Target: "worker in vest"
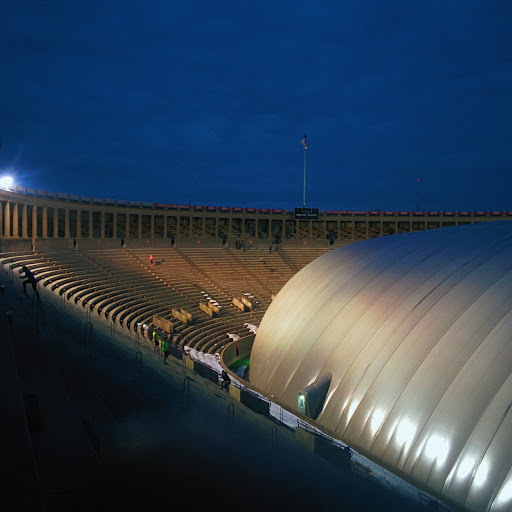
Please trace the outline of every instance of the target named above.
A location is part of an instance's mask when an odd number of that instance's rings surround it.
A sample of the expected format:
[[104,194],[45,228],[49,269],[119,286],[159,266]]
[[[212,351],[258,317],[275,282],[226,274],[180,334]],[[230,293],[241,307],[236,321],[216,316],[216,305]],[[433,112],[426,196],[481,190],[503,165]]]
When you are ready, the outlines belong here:
[[162,350],[164,354],[164,364],[167,364],[166,360],[169,354],[168,346],[168,342],[166,338],[163,338],[162,341]]
[[154,351],[155,349],[155,351],[159,349],[159,340],[158,335],[156,331],[157,330],[154,330],[152,335],[153,341],[155,345]]

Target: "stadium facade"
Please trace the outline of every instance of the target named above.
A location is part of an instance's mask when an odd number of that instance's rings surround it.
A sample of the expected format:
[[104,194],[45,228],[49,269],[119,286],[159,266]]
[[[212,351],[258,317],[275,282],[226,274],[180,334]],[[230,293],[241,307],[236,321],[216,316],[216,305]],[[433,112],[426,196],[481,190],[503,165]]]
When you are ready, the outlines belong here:
[[267,209],[151,203],[103,199],[48,192],[18,186],[13,190],[0,189],[0,236],[4,243],[9,238],[9,246],[20,247],[36,240],[50,247],[70,247],[75,239],[81,242],[81,246],[117,247],[120,239],[134,246],[149,243],[162,245],[177,242],[183,245],[204,244],[209,246],[243,240],[249,244],[264,245],[273,241],[283,244],[331,244],[337,246],[386,235],[426,230],[485,221],[512,219],[512,211],[475,212],[435,211],[428,212],[390,211],[355,211],[337,210],[321,211],[317,220],[296,219],[293,211],[281,209]]
[[279,292],[261,321],[251,355],[250,383],[290,409],[300,411],[312,417],[318,425],[377,462],[450,503],[472,511],[509,511],[512,506],[512,371],[512,222],[505,221],[398,235],[371,240],[330,251],[299,271]]

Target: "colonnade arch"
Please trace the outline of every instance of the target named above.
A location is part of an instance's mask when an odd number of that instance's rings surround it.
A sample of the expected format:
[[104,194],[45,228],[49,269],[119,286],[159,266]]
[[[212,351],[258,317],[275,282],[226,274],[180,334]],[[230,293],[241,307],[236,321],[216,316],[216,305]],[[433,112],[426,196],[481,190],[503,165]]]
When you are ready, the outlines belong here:
[[146,203],[132,203],[124,201],[110,201],[34,191],[21,187],[22,191],[12,191],[0,190],[0,239],[48,239],[145,241],[190,241],[199,243],[222,244],[243,240],[255,244],[282,243],[329,243],[333,245],[343,245],[366,239],[398,233],[426,230],[477,222],[505,219],[512,219],[512,212],[367,212],[329,211],[321,212],[317,220],[296,220],[292,211],[280,210],[265,210],[219,207],[192,207]]

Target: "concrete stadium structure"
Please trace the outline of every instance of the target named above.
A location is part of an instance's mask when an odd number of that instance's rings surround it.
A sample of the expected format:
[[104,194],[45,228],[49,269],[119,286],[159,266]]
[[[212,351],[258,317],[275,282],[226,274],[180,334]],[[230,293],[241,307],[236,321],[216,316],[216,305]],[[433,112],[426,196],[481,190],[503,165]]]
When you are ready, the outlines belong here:
[[[211,354],[234,347],[226,333],[248,337],[246,324],[260,324],[250,362],[250,381],[246,384],[357,449],[375,461],[458,509],[477,510],[510,510],[511,480],[509,473],[512,458],[504,439],[510,433],[507,398],[510,328],[509,270],[511,222],[512,212],[400,212],[322,211],[317,220],[295,220],[294,211],[147,203],[88,198],[18,187],[13,190],[0,189],[0,260],[13,277],[24,263],[32,269],[42,288],[60,296],[60,304],[73,303],[79,313],[93,313],[112,330],[139,335],[141,326],[159,330],[163,321],[161,335],[171,334],[173,348],[180,350],[186,346]],[[223,309],[220,316],[207,307],[212,296]],[[244,242],[250,251],[231,251],[237,242]],[[147,263],[148,247],[155,257],[156,265]],[[190,323],[179,316],[184,312],[194,321]],[[280,249],[267,252],[270,243]]]
[[185,245],[221,246],[223,239],[228,244],[233,244],[238,240],[257,246],[274,241],[284,244],[323,244],[344,245],[366,239],[399,233],[432,229],[492,220],[512,219],[512,211],[472,212],[345,211],[341,210],[321,211],[317,220],[295,220],[293,210],[182,205],[111,200],[48,192],[18,186],[13,190],[0,189],[0,240],[4,248],[26,248],[36,241],[38,248],[72,248],[75,239],[82,247],[118,247],[121,239],[132,247],[144,245],[169,245],[170,241]]
[[405,234],[371,240],[331,251],[303,268],[282,288],[262,319],[252,350],[250,382],[264,393],[293,410],[301,411],[315,419],[318,425],[379,463],[455,506],[474,511],[509,511],[512,506],[512,417],[510,413],[512,388],[512,222],[498,222]]

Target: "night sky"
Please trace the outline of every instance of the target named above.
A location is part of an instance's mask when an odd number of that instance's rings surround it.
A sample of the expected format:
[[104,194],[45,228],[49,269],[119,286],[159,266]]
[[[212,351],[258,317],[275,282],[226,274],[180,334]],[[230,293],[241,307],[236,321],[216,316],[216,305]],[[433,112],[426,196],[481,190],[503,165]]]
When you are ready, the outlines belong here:
[[18,184],[45,190],[105,198],[202,205],[289,208],[303,205],[304,151],[300,141],[306,132],[306,205],[322,209],[415,210],[418,191],[421,210],[512,210],[512,3],[508,1],[437,0],[227,1],[161,1],[1,0],[0,11],[0,168],[14,175]]

